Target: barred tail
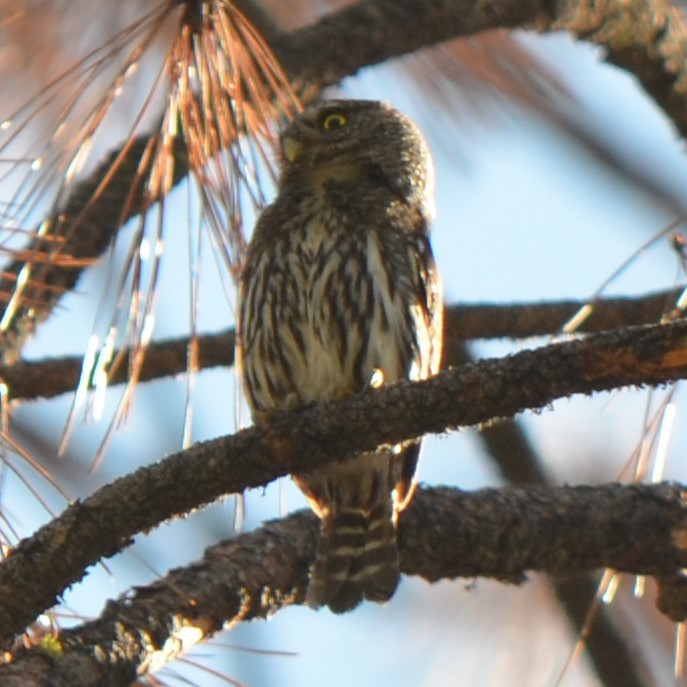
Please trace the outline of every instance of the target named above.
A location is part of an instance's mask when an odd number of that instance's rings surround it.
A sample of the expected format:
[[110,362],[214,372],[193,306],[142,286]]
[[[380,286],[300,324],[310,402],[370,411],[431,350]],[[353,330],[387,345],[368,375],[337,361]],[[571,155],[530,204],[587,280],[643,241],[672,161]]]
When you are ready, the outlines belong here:
[[327,604],[334,613],[342,613],[353,609],[365,598],[376,602],[386,601],[393,595],[399,580],[399,565],[395,526],[392,517],[392,503],[390,497],[381,500],[368,509],[354,508],[342,509],[328,513],[323,518],[317,555],[311,570],[306,602],[314,609]]

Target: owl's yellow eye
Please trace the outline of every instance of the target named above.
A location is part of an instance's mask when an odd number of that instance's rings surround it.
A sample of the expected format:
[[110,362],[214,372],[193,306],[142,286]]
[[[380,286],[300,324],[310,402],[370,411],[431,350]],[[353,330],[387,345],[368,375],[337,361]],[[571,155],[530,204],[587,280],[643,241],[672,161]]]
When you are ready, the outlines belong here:
[[333,113],[326,116],[322,121],[321,125],[323,129],[328,130],[339,128],[343,126],[347,123],[347,118],[343,114],[339,113]]

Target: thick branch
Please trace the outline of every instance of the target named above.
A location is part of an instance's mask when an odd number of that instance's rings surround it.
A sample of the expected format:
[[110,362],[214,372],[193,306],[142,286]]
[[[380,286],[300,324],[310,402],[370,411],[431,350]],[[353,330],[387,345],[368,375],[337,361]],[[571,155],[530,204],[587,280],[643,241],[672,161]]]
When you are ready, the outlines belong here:
[[[684,545],[687,528],[687,493],[680,485],[611,485],[593,487],[513,488],[466,493],[450,488],[421,489],[400,522],[399,545],[403,572],[433,581],[449,578],[484,576],[520,584],[530,569],[565,578],[601,566],[638,574],[671,575],[687,564],[687,549]],[[0,680],[4,687],[33,687],[65,685],[72,687],[111,687],[129,685],[139,675],[174,658],[191,636],[194,643],[221,629],[224,624],[268,617],[281,607],[303,603],[309,564],[314,555],[318,525],[314,514],[301,512],[209,548],[200,562],[173,571],[149,587],[139,588],[108,604],[100,618],[59,635],[59,650],[50,654],[36,649],[18,652],[11,664],[0,666]]]
[[603,2],[582,2],[575,0],[453,0],[429,3],[424,0],[369,0],[357,3],[338,13],[327,16],[314,25],[285,36],[273,42],[273,48],[292,80],[306,84],[332,84],[364,67],[447,40],[498,28],[519,28],[546,32],[566,30],[582,39],[604,45],[608,60],[634,74],[646,90],[667,113],[683,136],[687,133],[687,31],[679,9],[666,0],[607,0]]
[[317,466],[389,443],[509,416],[527,409],[539,409],[562,397],[630,385],[661,384],[687,376],[687,320],[671,324],[632,328],[525,352],[503,359],[492,359],[448,371],[419,383],[403,383],[280,417],[269,425],[198,444],[109,484],[84,501],[75,502],[64,513],[17,546],[7,560],[0,563],[0,642],[22,630],[36,615],[54,604],[59,593],[82,577],[87,567],[127,546],[131,536],[224,495],[265,484],[285,474],[310,471]]
[[[558,333],[565,322],[587,304],[581,300],[514,304],[474,304],[454,305],[446,308],[444,336],[444,367],[463,363],[457,345],[466,340],[499,338],[524,338]],[[83,356],[68,356],[60,358],[36,361],[21,361],[10,365],[0,366],[0,379],[8,386],[11,400],[49,398],[74,390],[79,382],[83,363]],[[602,299],[594,304],[593,313],[579,328],[579,332],[598,332],[611,329],[658,322],[662,315],[674,307],[676,293],[672,290],[635,297]],[[184,337],[151,343],[139,372],[138,381],[143,382],[187,372],[190,340]],[[199,369],[234,365],[235,331],[231,329],[224,332],[197,337]],[[129,370],[129,354],[117,352],[112,358],[121,360],[119,367],[109,372],[110,386],[127,382]]]

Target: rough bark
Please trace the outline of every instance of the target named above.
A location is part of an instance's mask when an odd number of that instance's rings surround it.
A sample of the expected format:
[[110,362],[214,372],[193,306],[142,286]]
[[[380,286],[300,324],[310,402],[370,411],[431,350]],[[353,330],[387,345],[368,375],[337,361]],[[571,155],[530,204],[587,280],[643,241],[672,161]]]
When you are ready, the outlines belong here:
[[[470,493],[448,488],[420,489],[398,526],[402,573],[421,577],[430,582],[461,577],[490,577],[517,585],[525,580],[527,571],[544,571],[564,581],[582,572],[607,566],[630,573],[673,576],[687,564],[687,492],[678,485],[607,485],[592,487],[529,487],[482,490]],[[223,625],[268,617],[281,608],[304,602],[308,565],[314,556],[318,524],[311,512],[300,512],[209,548],[199,562],[173,571],[152,585],[136,589],[118,600],[109,602],[98,619],[61,633],[49,650],[44,647],[16,651],[13,662],[0,667],[0,681],[4,687],[124,687],[153,666],[169,661],[186,648],[220,630]],[[684,613],[684,604],[677,609],[668,596],[658,599],[665,611]]]

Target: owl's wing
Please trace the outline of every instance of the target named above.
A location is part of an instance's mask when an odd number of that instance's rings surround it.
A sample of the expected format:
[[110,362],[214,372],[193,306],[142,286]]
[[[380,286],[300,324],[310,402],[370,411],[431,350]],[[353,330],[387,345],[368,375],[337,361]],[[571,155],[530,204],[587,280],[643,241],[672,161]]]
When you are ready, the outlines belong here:
[[413,286],[416,306],[413,313],[415,322],[419,374],[418,379],[424,379],[439,372],[441,360],[443,329],[443,303],[441,283],[428,236],[423,234],[416,238],[414,247],[410,250],[411,272],[414,276]]
[[[414,238],[413,244],[409,249],[409,257],[413,279],[414,300],[411,308],[415,331],[415,359],[416,373],[413,377],[421,380],[437,373],[440,368],[443,330],[443,305],[441,284],[428,237],[425,233]],[[400,456],[401,464],[400,474],[396,487],[396,497],[397,507],[400,511],[407,505],[412,496],[414,488],[414,477],[420,453],[420,441],[405,445]]]

